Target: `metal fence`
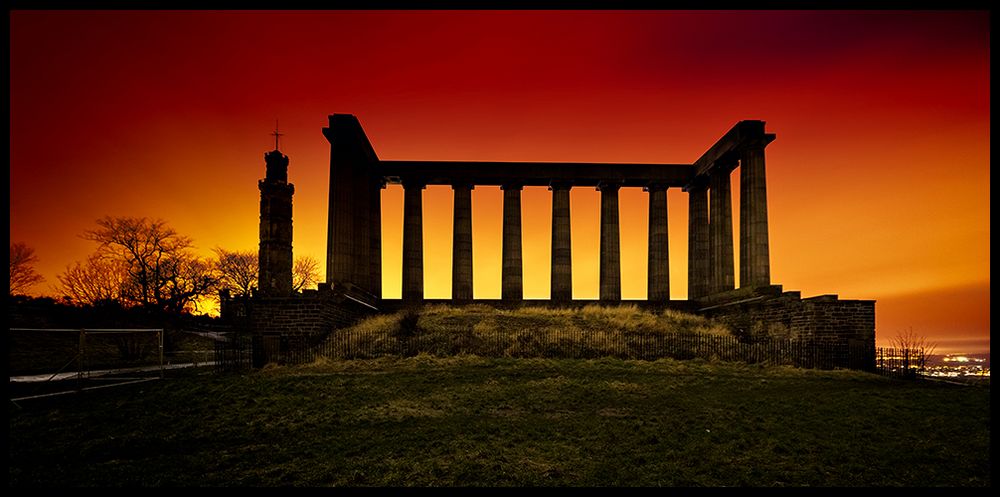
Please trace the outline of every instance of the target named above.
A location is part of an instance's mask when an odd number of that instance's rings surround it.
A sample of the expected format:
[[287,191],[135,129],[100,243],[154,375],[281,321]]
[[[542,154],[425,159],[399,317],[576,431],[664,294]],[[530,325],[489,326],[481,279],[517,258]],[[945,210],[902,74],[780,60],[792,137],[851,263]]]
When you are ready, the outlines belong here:
[[891,377],[912,379],[917,377],[917,375],[924,371],[927,360],[924,349],[920,348],[913,349],[903,348],[880,348],[876,349],[875,365],[879,373]]
[[436,356],[475,355],[487,357],[596,358],[606,357],[624,359],[654,360],[663,358],[704,360],[826,369],[841,368],[872,371],[896,366],[884,359],[891,356],[877,351],[873,344],[860,341],[826,341],[696,334],[670,334],[646,332],[608,332],[576,330],[524,330],[513,332],[500,330],[468,332],[402,334],[397,332],[376,332],[354,329],[336,330],[326,337],[298,335],[235,335],[227,342],[216,342],[216,364],[220,371],[243,370],[272,363],[287,365],[309,363],[319,358],[340,359],[367,359],[389,356],[406,357],[424,353]]

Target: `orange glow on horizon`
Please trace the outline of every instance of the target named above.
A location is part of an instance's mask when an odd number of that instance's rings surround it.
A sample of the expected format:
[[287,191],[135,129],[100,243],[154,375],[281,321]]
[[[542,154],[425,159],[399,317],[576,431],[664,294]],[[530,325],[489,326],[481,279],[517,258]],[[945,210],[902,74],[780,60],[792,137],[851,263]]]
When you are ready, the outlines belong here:
[[[933,338],[989,337],[990,223],[989,16],[987,12],[602,12],[568,11],[289,12],[11,11],[10,238],[35,248],[44,282],[33,292],[58,296],[57,275],[96,248],[79,236],[103,215],[160,217],[193,239],[204,256],[217,246],[243,250],[257,248],[260,180],[275,118],[281,118],[282,152],[290,156],[289,181],[294,184],[294,251],[325,263],[330,148],[320,131],[330,113],[356,114],[381,159],[691,163],[739,120],[760,118],[777,137],[766,153],[772,282],[808,296],[827,293],[875,301],[879,343],[910,327]],[[448,298],[451,286],[452,199],[449,187],[430,186],[423,192],[425,297]],[[473,192],[474,297],[497,298],[500,293],[501,194],[497,187],[478,186]],[[549,297],[551,199],[545,188],[529,187],[522,191],[524,294],[529,300]],[[598,298],[599,192],[581,186],[571,191],[574,298]],[[635,187],[620,191],[622,298],[642,300],[646,296],[647,196]],[[400,295],[402,188],[392,184],[383,191],[383,289],[387,299]],[[671,298],[687,297],[687,195],[677,189],[668,190]],[[732,176],[735,264],[739,261],[739,169]]]

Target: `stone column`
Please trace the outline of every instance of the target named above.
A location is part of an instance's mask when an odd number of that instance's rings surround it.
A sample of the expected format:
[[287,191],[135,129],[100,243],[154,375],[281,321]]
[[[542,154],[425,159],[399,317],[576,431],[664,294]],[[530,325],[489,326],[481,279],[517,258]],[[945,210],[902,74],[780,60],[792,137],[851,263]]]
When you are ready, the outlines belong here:
[[357,164],[353,173],[353,189],[354,200],[351,206],[354,219],[353,225],[354,231],[353,237],[355,254],[353,263],[351,267],[352,271],[351,283],[370,291],[371,276],[370,272],[372,260],[371,243],[371,208],[372,198],[376,192],[372,188],[373,177],[369,170],[367,164]]
[[423,268],[422,245],[422,192],[424,184],[416,182],[404,182],[404,204],[402,286],[402,300],[407,301],[418,301],[423,299]]
[[734,289],[733,241],[732,227],[731,186],[730,178],[731,166],[718,163],[711,173],[710,210],[710,237],[712,285],[710,289],[712,293],[722,292]]
[[549,188],[552,192],[552,228],[551,299],[557,301],[567,301],[572,300],[572,271],[571,248],[570,201],[570,182],[551,182]]
[[644,188],[649,194],[648,233],[648,280],[647,297],[648,301],[665,302],[670,301],[669,282],[668,214],[667,199],[667,186],[657,184],[651,184]]
[[372,260],[377,249],[373,244],[373,211],[370,206],[376,193],[371,185],[378,159],[356,117],[352,115],[335,114],[329,116],[329,126],[322,130],[330,145],[330,159],[326,283],[333,285],[349,283],[371,291],[374,266],[376,262]]
[[740,288],[770,285],[768,228],[764,150],[764,144],[753,144],[742,151],[740,168],[741,172],[740,239],[741,252],[740,259]]
[[688,300],[696,299],[709,294],[710,254],[709,237],[708,196],[707,189],[702,185],[697,185],[688,188],[689,204],[688,225],[689,229],[688,238]]
[[381,264],[382,255],[381,246],[381,192],[385,187],[385,182],[383,178],[374,176],[371,185],[369,225],[370,231],[370,241],[369,245],[370,255],[369,262],[370,268],[369,272],[370,286],[371,293],[378,299],[382,299],[382,294],[381,289],[382,285]]
[[469,301],[473,299],[473,269],[472,246],[472,217],[471,192],[474,186],[470,184],[453,184],[454,198],[453,255],[453,266],[452,299],[456,301]]
[[519,300],[523,298],[522,249],[521,224],[521,192],[522,186],[518,184],[501,185],[503,192],[502,256],[501,298],[505,300]]
[[327,253],[326,282],[332,284],[349,282],[353,277],[356,261],[355,219],[353,208],[356,201],[352,185],[352,165],[347,157],[332,145],[332,135],[328,134],[328,138],[331,142],[331,153],[330,180],[328,212]]
[[597,188],[601,192],[600,237],[600,263],[599,267],[600,275],[599,296],[601,301],[621,301],[620,264],[620,247],[618,191],[621,185],[617,182],[601,181]]

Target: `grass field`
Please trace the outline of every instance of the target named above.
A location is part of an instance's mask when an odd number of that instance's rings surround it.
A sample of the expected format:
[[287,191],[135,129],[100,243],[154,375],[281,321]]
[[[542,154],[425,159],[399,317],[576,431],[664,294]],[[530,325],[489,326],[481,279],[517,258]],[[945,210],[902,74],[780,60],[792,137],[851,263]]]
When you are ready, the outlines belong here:
[[190,376],[9,405],[9,480],[11,486],[470,486],[549,485],[572,486],[990,486],[990,389],[926,382],[905,382],[857,372],[807,370],[692,361],[657,361],[448,358],[417,358],[327,362],[298,367],[270,367],[246,376]]

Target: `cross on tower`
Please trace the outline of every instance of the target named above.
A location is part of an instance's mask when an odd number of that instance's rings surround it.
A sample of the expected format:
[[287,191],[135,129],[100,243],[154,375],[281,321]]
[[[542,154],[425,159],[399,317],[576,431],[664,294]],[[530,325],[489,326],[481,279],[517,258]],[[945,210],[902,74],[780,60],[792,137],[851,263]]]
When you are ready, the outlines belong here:
[[285,135],[283,134],[278,132],[278,121],[276,118],[276,123],[274,132],[270,133],[275,137],[275,150],[279,150],[279,137]]

